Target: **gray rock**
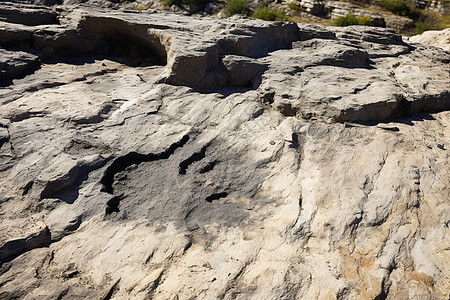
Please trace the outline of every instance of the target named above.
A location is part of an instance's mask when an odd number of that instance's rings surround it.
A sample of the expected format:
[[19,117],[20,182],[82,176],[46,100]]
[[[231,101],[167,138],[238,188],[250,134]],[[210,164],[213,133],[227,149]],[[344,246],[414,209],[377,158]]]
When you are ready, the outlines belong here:
[[326,8],[328,12],[328,16],[333,19],[340,17],[344,17],[351,14],[357,17],[361,17],[366,16],[371,18],[374,26],[381,27],[387,27],[393,29],[397,31],[404,31],[410,29],[414,27],[414,20],[410,19],[407,17],[399,16],[387,13],[376,12],[372,9],[365,9],[360,6],[355,5],[348,3],[336,1],[326,1],[324,3]]
[[436,31],[430,30],[431,31],[426,31],[422,34],[414,36],[408,40],[415,43],[419,43],[430,46],[434,46],[439,47],[447,51],[450,51],[450,29],[448,28],[440,31]]
[[42,223],[36,225],[35,232],[30,233],[29,235],[22,238],[17,238],[9,240],[2,242],[0,249],[0,265],[15,258],[19,255],[25,252],[41,247],[47,246],[50,242],[50,234],[48,228]]
[[[3,83],[0,92],[0,299],[253,299],[403,299],[446,299],[449,272],[448,227],[450,94],[449,53],[437,48],[410,44],[392,30],[359,26],[340,28],[255,20],[240,16],[227,19],[200,18],[149,10],[142,12],[68,6],[57,10],[59,24],[24,25],[0,23]],[[11,45],[14,34],[22,40]]]
[[230,79],[230,84],[234,86],[252,87],[256,79],[257,81],[258,74],[262,74],[269,66],[261,64],[255,60],[240,56],[230,55],[226,55],[222,60],[222,62],[225,67],[227,71],[227,74]]
[[28,53],[20,51],[8,51],[0,48],[0,56],[1,54],[0,63],[0,80],[6,80],[21,77],[30,73],[38,69],[40,64],[38,56]]
[[56,11],[50,8],[16,3],[9,3],[7,2],[1,6],[0,11],[0,21],[11,23],[20,24],[31,26],[41,25],[46,24],[59,24],[57,19],[58,15]]

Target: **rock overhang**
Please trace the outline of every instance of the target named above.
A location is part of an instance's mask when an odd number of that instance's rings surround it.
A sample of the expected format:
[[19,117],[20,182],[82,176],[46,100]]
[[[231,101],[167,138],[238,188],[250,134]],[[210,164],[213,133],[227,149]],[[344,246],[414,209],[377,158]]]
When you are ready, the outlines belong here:
[[[446,64],[439,65],[438,56],[440,61],[448,60],[448,53],[434,53],[438,50],[421,50],[403,41],[400,35],[389,29],[354,26],[345,28],[331,27],[324,29],[317,26],[282,22],[268,22],[237,16],[228,19],[194,18],[153,10],[140,13],[125,11],[111,11],[83,7],[59,8],[59,24],[43,24],[44,29],[23,24],[16,28],[6,27],[1,30],[5,37],[0,43],[6,50],[22,46],[39,57],[48,58],[72,56],[113,57],[131,66],[165,66],[161,82],[190,87],[199,92],[210,93],[227,86],[241,87],[259,90],[263,99],[265,93],[272,93],[271,86],[276,81],[283,87],[283,95],[276,96],[274,107],[292,107],[290,115],[331,119],[340,122],[348,121],[361,122],[392,119],[399,115],[400,101],[408,101],[411,111],[401,110],[405,113],[415,113],[425,110],[437,111],[449,108],[448,87],[445,83]],[[426,77],[410,79],[396,77],[395,73],[399,66],[411,65],[414,60]],[[311,91],[308,82],[318,81],[307,76],[324,76],[329,79],[324,84],[329,87],[322,92],[313,86]],[[10,80],[21,75],[21,69],[9,67],[4,71],[3,78]],[[16,36],[22,37],[22,42],[13,45]],[[38,67],[36,60],[28,62],[30,66]],[[433,64],[445,71],[433,71]],[[398,59],[395,65],[387,65],[389,61]],[[326,94],[330,88],[334,90],[331,97]],[[328,76],[324,68],[337,76]],[[367,80],[366,84],[361,87],[361,81]],[[307,95],[311,92],[315,95],[311,98]],[[322,98],[319,104],[314,98]],[[417,88],[426,85],[425,89]],[[350,88],[353,92],[345,92]]]

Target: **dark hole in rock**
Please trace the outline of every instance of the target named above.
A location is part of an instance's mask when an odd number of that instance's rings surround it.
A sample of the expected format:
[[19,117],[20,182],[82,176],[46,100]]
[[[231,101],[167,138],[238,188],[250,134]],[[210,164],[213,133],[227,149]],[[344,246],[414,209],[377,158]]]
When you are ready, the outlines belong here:
[[206,146],[202,147],[200,151],[193,154],[188,158],[180,163],[179,166],[179,174],[184,175],[186,174],[188,167],[192,164],[205,158],[206,152],[207,149],[209,145],[204,145]]
[[[51,63],[51,61],[56,60],[56,62],[63,61],[68,58],[83,58],[87,61],[80,60],[80,64],[88,62],[94,59],[108,59],[134,67],[139,66],[143,67],[156,65],[165,66],[167,63],[167,49],[168,45],[162,44],[159,36],[148,32],[149,26],[141,24],[131,24],[119,19],[90,17],[80,23],[77,30],[68,30],[61,34],[49,32],[38,36],[35,40],[34,45],[45,59],[45,63]],[[87,56],[91,59],[86,60]]]
[[259,109],[255,112],[252,114],[252,118],[255,119],[261,116],[264,112],[264,108],[260,108],[262,109]]
[[114,212],[118,212],[120,211],[119,208],[120,201],[121,201],[123,197],[120,194],[119,196],[115,196],[110,199],[107,203],[106,214],[108,214],[108,215]]
[[126,155],[116,158],[110,166],[106,170],[100,182],[103,184],[101,191],[112,194],[113,190],[114,176],[118,173],[133,165],[137,165],[143,162],[148,162],[155,161],[161,159],[167,159],[179,148],[184,146],[190,139],[189,135],[185,135],[177,142],[173,144],[163,152],[156,154],[151,153],[147,154],[142,154],[134,152],[127,153]]
[[205,201],[210,202],[208,203],[212,203],[212,201],[217,200],[221,198],[227,197],[228,195],[228,193],[226,192],[222,192],[220,193],[216,193],[209,195],[211,196],[206,197]]
[[144,66],[159,65],[163,66],[166,65],[166,55],[153,48],[151,44],[143,40],[123,34],[121,34],[112,36],[106,35],[103,40],[102,47],[99,52],[99,54],[109,57],[116,58],[121,58],[123,63],[133,66]]
[[292,140],[288,142],[290,142],[289,148],[298,148],[300,146],[299,142],[299,138],[297,133],[292,133]]
[[284,103],[279,103],[277,106],[277,108],[283,115],[288,117],[296,115],[297,111],[296,109],[292,107],[291,103],[283,102]]
[[[167,52],[166,45],[162,44],[160,38],[155,34],[149,32],[149,26],[142,24],[132,24],[120,19],[100,17],[88,17],[79,23],[79,27],[81,35],[80,38],[87,41],[89,43],[94,42],[93,47],[89,51],[94,51],[96,55],[101,55],[117,57],[128,60],[124,62],[134,66],[140,65],[144,66],[155,65],[166,65],[167,61]],[[81,52],[85,51],[86,47],[78,48]]]
[[23,190],[22,195],[26,195],[30,190],[32,187],[34,183],[34,181],[29,181],[23,188]]
[[262,99],[261,99],[263,103],[272,104],[274,102],[274,98],[275,94],[274,92],[267,92],[269,93],[265,93],[262,97]]
[[400,117],[406,115],[410,112],[411,106],[411,102],[405,99],[406,98],[402,98],[398,101],[397,105],[392,113],[391,117],[393,118]]
[[206,173],[213,170],[215,166],[217,163],[217,161],[213,161],[211,162],[210,162],[202,168],[200,169],[199,173],[202,174]]
[[3,144],[9,141],[9,136],[0,136],[0,148],[1,148]]

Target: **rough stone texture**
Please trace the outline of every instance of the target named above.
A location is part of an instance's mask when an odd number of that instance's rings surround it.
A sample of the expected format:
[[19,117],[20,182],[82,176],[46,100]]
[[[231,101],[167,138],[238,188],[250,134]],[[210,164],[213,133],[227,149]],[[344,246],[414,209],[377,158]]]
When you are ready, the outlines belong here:
[[358,17],[368,16],[372,18],[374,25],[380,27],[387,27],[393,29],[397,31],[402,31],[414,27],[414,21],[406,17],[397,16],[389,13],[385,13],[375,12],[369,9],[364,9],[358,6],[348,3],[336,1],[327,1],[324,6],[329,13],[328,15],[333,19],[340,17],[344,17],[350,14],[352,14]]
[[409,30],[415,26],[414,20],[413,20],[406,17],[398,16],[388,12],[382,13],[382,9],[372,6],[362,6],[351,3],[339,1],[309,0],[302,0],[297,2],[296,0],[285,0],[283,5],[278,5],[277,8],[284,9],[290,2],[301,6],[307,14],[302,13],[303,16],[313,17],[317,17],[328,19],[335,19],[339,17],[344,17],[350,14],[359,17],[367,16],[371,18],[374,26],[381,27],[387,27],[395,30],[399,32]]
[[330,9],[326,7],[327,1],[321,0],[303,0],[299,1],[299,3],[307,12],[313,15],[318,16],[322,16],[324,17],[329,15],[330,11]]
[[445,50],[450,52],[450,28],[449,28],[439,31],[426,31],[422,34],[414,36],[409,39],[411,42],[424,44],[425,45],[434,46],[442,48]]
[[408,1],[416,7],[422,9],[430,10],[431,11],[435,11],[442,14],[445,14],[449,12],[450,6],[445,1],[431,0],[433,1],[417,0],[410,0]]
[[21,24],[32,26],[47,24],[57,24],[57,13],[52,9],[48,9],[47,7],[31,6],[25,4],[15,3],[12,5],[5,5],[0,7],[0,21],[5,21],[10,23]]
[[[450,54],[440,49],[405,43],[399,35],[388,29],[357,27],[325,29],[310,25],[252,20],[238,16],[230,19],[194,18],[154,11],[144,13],[70,7],[58,10],[58,24],[0,26],[2,54],[2,87],[0,91],[0,299],[332,299],[447,299],[450,288],[449,238]],[[14,10],[14,5],[2,3],[1,8]],[[19,42],[9,38],[12,34],[23,37]]]

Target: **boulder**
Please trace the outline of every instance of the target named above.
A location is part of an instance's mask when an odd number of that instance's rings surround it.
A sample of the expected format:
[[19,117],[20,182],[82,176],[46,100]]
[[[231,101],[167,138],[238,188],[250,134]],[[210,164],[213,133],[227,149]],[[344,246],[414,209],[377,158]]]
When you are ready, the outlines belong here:
[[416,35],[410,38],[409,37],[409,41],[416,43],[419,43],[425,45],[439,47],[447,51],[450,51],[450,28],[449,28],[439,31],[434,30],[426,31],[420,35]]

